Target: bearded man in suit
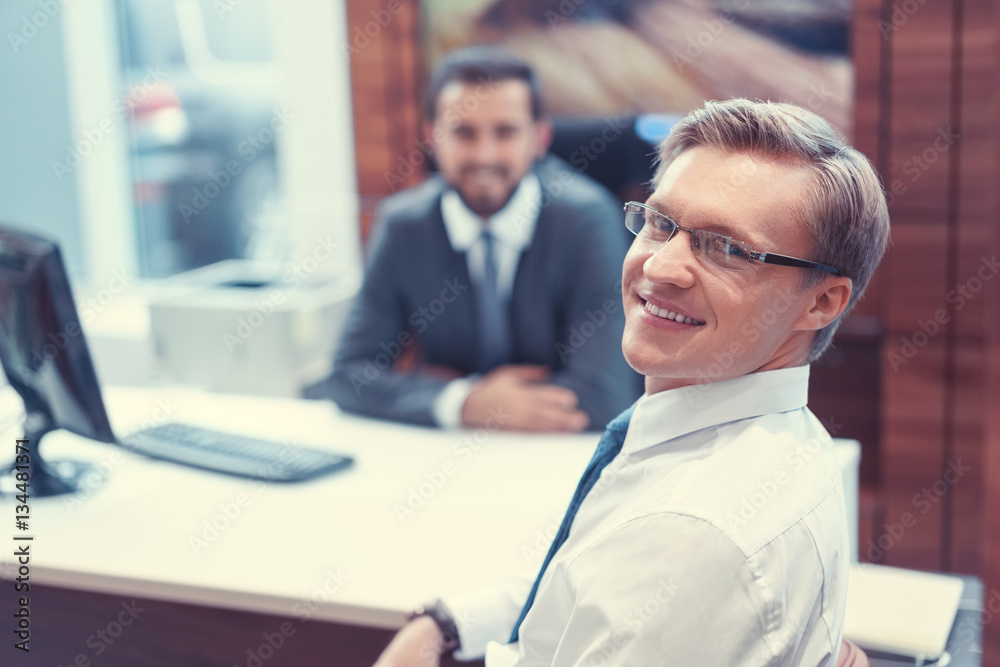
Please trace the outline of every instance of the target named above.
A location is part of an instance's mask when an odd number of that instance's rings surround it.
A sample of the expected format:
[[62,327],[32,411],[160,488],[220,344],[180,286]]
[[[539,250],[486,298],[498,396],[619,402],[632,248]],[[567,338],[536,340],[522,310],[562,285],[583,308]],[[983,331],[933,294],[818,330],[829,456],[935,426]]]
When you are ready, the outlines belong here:
[[626,249],[619,222],[619,206],[610,193],[554,156],[545,156],[553,130],[544,114],[536,75],[527,65],[499,48],[474,47],[450,53],[432,74],[424,97],[425,131],[440,173],[419,185],[386,198],[377,210],[364,282],[347,323],[326,392],[342,409],[370,416],[425,425],[479,427],[548,432],[599,430],[638,395],[638,378],[625,361],[619,345],[625,322],[619,298],[620,268]]

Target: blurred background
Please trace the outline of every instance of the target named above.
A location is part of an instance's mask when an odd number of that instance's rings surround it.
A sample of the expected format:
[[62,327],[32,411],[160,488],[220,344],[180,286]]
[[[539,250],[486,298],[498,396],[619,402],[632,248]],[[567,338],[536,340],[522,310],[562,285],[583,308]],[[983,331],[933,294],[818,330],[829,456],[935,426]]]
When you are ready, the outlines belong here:
[[[97,0],[73,3],[39,0],[5,0],[0,9],[6,44],[0,51],[0,219],[59,239],[84,310],[82,318],[103,382],[139,385],[170,378],[228,391],[278,386],[288,393],[326,372],[341,305],[356,287],[372,213],[384,196],[421,181],[434,167],[421,136],[420,94],[427,73],[445,52],[469,44],[502,44],[537,67],[556,130],[552,151],[626,200],[644,198],[655,147],[678,117],[707,100],[740,96],[795,102],[826,117],[876,164],[889,195],[893,243],[862,305],[840,329],[834,347],[813,369],[811,408],[834,435],[861,441],[860,558],[871,562],[981,576],[988,592],[1000,589],[1000,312],[995,256],[1000,248],[997,96],[1000,85],[1000,14],[990,0],[462,0]],[[154,307],[224,260],[241,267],[233,276],[280,276],[288,286],[332,285],[322,318],[297,312],[290,340],[302,354],[285,371],[290,380],[227,384],[218,376],[179,368]],[[1000,664],[1000,623],[984,627],[988,664]],[[906,511],[920,516],[901,538],[893,531]],[[966,470],[955,483],[943,484],[943,474],[958,464]]]
[[[279,100],[281,70],[266,2],[249,2],[231,16],[214,11],[210,2],[118,0],[115,6],[119,20],[121,70],[131,135],[127,144],[141,273],[144,277],[160,277],[230,258],[260,258],[281,249],[274,234],[280,209],[275,139],[265,135],[254,145],[247,139],[266,127]],[[232,179],[218,196],[210,197],[214,189],[205,190],[218,172]],[[234,160],[241,163],[239,173],[229,173],[225,165]]]

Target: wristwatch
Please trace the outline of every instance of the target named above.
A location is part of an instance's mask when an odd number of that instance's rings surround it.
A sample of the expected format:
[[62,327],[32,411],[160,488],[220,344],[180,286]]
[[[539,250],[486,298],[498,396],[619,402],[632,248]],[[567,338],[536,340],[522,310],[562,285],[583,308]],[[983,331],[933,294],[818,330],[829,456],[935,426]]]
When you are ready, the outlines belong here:
[[422,616],[426,616],[433,620],[442,634],[443,640],[441,655],[450,654],[460,648],[460,639],[456,622],[453,616],[443,602],[439,599],[418,608],[412,612],[408,619],[411,621]]

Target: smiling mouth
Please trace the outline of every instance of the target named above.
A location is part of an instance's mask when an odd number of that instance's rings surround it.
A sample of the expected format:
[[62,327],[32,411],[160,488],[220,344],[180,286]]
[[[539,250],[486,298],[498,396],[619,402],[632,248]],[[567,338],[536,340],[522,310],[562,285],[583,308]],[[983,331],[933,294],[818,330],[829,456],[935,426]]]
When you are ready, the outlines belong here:
[[654,315],[660,318],[674,321],[680,323],[695,326],[704,326],[705,322],[694,319],[688,316],[683,315],[667,309],[657,307],[647,300],[644,304],[644,309]]
[[472,183],[478,185],[491,185],[503,181],[504,177],[502,170],[494,168],[474,168],[466,171],[467,180]]

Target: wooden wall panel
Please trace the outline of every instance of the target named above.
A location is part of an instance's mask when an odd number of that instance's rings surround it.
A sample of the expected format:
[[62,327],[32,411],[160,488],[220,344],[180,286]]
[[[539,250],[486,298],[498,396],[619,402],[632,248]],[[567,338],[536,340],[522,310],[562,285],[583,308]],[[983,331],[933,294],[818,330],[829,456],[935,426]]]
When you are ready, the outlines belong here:
[[[973,35],[965,58],[970,73],[963,89],[968,103],[963,107],[966,132],[976,140],[978,158],[964,165],[963,180],[971,181],[963,192],[963,202],[970,218],[979,223],[973,234],[983,240],[983,254],[1000,256],[1000,160],[1000,129],[997,125],[1000,114],[1000,8],[991,0],[966,0],[965,24]],[[976,314],[982,315],[985,351],[980,365],[983,369],[982,392],[982,460],[983,464],[981,541],[985,602],[989,616],[983,613],[983,665],[1000,665],[1000,552],[1000,276],[995,276],[986,286],[977,304],[959,323],[960,331],[965,334],[964,326],[976,327]],[[975,241],[967,244],[972,251],[959,265],[965,268],[976,261]]]
[[[947,506],[937,494],[922,495],[940,479],[947,448],[947,370],[948,350],[944,336],[932,336],[920,328],[945,301],[948,272],[949,161],[946,156],[953,146],[940,138],[951,124],[951,60],[954,35],[941,27],[951,25],[952,1],[925,4],[901,21],[898,12],[888,14],[890,31],[883,22],[879,36],[888,52],[880,96],[883,132],[881,154],[889,157],[882,165],[889,190],[894,242],[881,267],[884,293],[883,314],[886,333],[882,369],[882,433],[880,438],[886,542],[893,542],[881,562],[897,566],[936,569],[942,568],[942,536],[947,532]],[[905,516],[914,516],[916,522],[897,538]]]
[[952,444],[947,458],[962,475],[948,489],[948,503],[945,508],[952,528],[947,536],[945,560],[947,569],[955,572],[982,574],[982,532],[984,485],[986,479],[984,450],[985,424],[983,417],[989,407],[985,391],[986,369],[983,362],[989,350],[983,341],[959,340],[956,349],[957,368],[954,379],[954,410],[952,420]]
[[[881,454],[884,510],[892,545],[878,561],[884,564],[925,569],[940,569],[943,508],[940,497],[924,498],[919,496],[941,478],[941,465],[944,458],[945,390],[941,381],[946,353],[944,340],[932,340],[894,371],[883,371],[882,423]],[[892,526],[910,522],[904,518],[907,513],[917,521],[900,536],[892,535]]]
[[[985,162],[983,154],[992,141],[987,140],[982,143],[983,149],[963,151],[961,164],[962,178],[959,199],[959,224],[956,230],[956,259],[955,276],[948,286],[948,311],[954,318],[953,328],[957,337],[983,342],[988,328],[986,301],[983,297],[981,286],[989,288],[989,282],[1000,282],[995,263],[1000,257],[991,239],[993,221],[990,212],[996,205],[996,192],[992,191],[987,195],[991,201],[985,206],[975,204],[976,193],[967,191],[975,190],[997,167],[993,164],[980,168],[965,161],[966,153],[977,162]],[[996,163],[995,153],[991,152],[990,161]],[[969,147],[975,147],[975,141],[970,141]]]
[[907,340],[912,340],[916,332],[921,330],[920,323],[934,317],[937,310],[946,307],[948,272],[947,252],[948,246],[948,230],[946,225],[908,224],[906,215],[893,209],[891,213],[892,223],[892,244],[879,270],[886,289],[892,295],[884,302],[883,321],[887,335],[900,347]]
[[853,145],[877,163],[879,159],[879,126],[883,52],[886,42],[881,36],[879,25],[882,10],[880,1],[856,0],[854,8],[854,21],[852,27],[852,57],[855,63],[862,63],[866,65],[855,69],[854,120],[851,138]]
[[347,5],[351,55],[351,67],[358,180],[362,218],[362,237],[367,236],[372,214],[379,201],[388,194],[418,182],[425,172],[419,150],[419,93],[423,80],[420,52],[419,3],[409,0],[351,0]]
[[937,309],[945,304],[947,226],[941,225],[896,223],[904,214],[894,213],[893,245],[881,269],[886,288],[884,307],[885,337],[883,344],[880,457],[884,510],[887,524],[893,525],[908,513],[920,518],[901,540],[893,539],[893,545],[881,562],[898,566],[937,569],[942,567],[941,544],[946,506],[940,502],[915,506],[914,497],[941,478],[941,467],[946,455],[946,392],[947,350],[945,338],[939,330],[935,337],[925,330]]
[[[996,60],[991,51],[998,26],[986,17],[973,15],[987,6],[967,0],[904,5],[886,0],[859,0],[855,6],[855,47],[857,71],[856,124],[860,147],[877,161],[890,196],[894,243],[880,271],[880,309],[886,333],[883,341],[881,423],[879,462],[886,524],[895,522],[902,513],[914,510],[914,500],[924,489],[942,486],[949,463],[970,468],[960,481],[929,507],[920,500],[920,520],[885,557],[885,562],[919,568],[979,572],[984,474],[983,449],[984,328],[983,300],[959,299],[955,292],[976,270],[987,235],[983,223],[995,210],[989,174],[995,174],[991,139],[995,117],[979,102],[996,76]],[[881,29],[876,35],[868,23],[876,15]]]
[[949,282],[948,312],[953,318],[949,332],[956,357],[956,370],[953,377],[954,410],[950,457],[963,463],[970,471],[954,489],[951,501],[951,531],[948,558],[951,570],[982,574],[984,488],[989,479],[986,469],[987,421],[991,406],[988,383],[988,300],[982,279],[993,275],[989,261],[998,248],[991,238],[999,208],[996,190],[998,145],[996,91],[1000,73],[997,56],[999,19],[994,3],[966,0],[961,7],[961,42],[958,104],[960,108],[956,131],[962,135],[952,174],[956,192],[956,213],[952,242],[955,249],[954,271]]
[[[989,342],[988,369],[986,388],[987,411],[984,462],[985,475],[984,492],[984,520],[982,524],[983,566],[984,589],[986,601],[1000,600],[1000,289],[994,288],[987,293]],[[990,622],[984,626],[983,665],[1000,665],[1000,613],[991,611]],[[990,243],[995,247],[1000,247],[1000,230],[995,229]],[[995,173],[993,178],[1000,187],[1000,180]]]
[[948,162],[945,151],[940,150],[939,136],[952,125],[951,106],[953,36],[951,30],[954,0],[938,0],[920,5],[910,14],[904,13],[905,19],[889,17],[894,30],[884,30],[892,52],[889,65],[891,142],[890,147],[889,184],[901,183],[907,190],[896,196],[893,203],[896,224],[944,224],[947,218],[948,186]]
[[[877,162],[891,196],[894,246],[881,270],[880,310],[886,329],[882,359],[880,494],[886,506],[883,524],[897,522],[902,511],[917,509],[917,522],[888,551],[883,561],[911,567],[978,573],[985,577],[987,596],[1000,595],[1000,311],[1000,282],[982,282],[994,253],[1000,253],[1000,168],[998,131],[1000,76],[1000,8],[988,0],[906,3],[889,0],[856,0],[854,29],[857,78],[855,128],[858,146]],[[1000,664],[1000,613],[984,615],[984,664]],[[922,329],[928,342],[902,365],[898,356],[904,337],[913,343]],[[919,493],[936,480],[943,495],[926,513]],[[875,34],[869,23],[875,15],[885,34]],[[945,485],[950,463],[952,483]]]

